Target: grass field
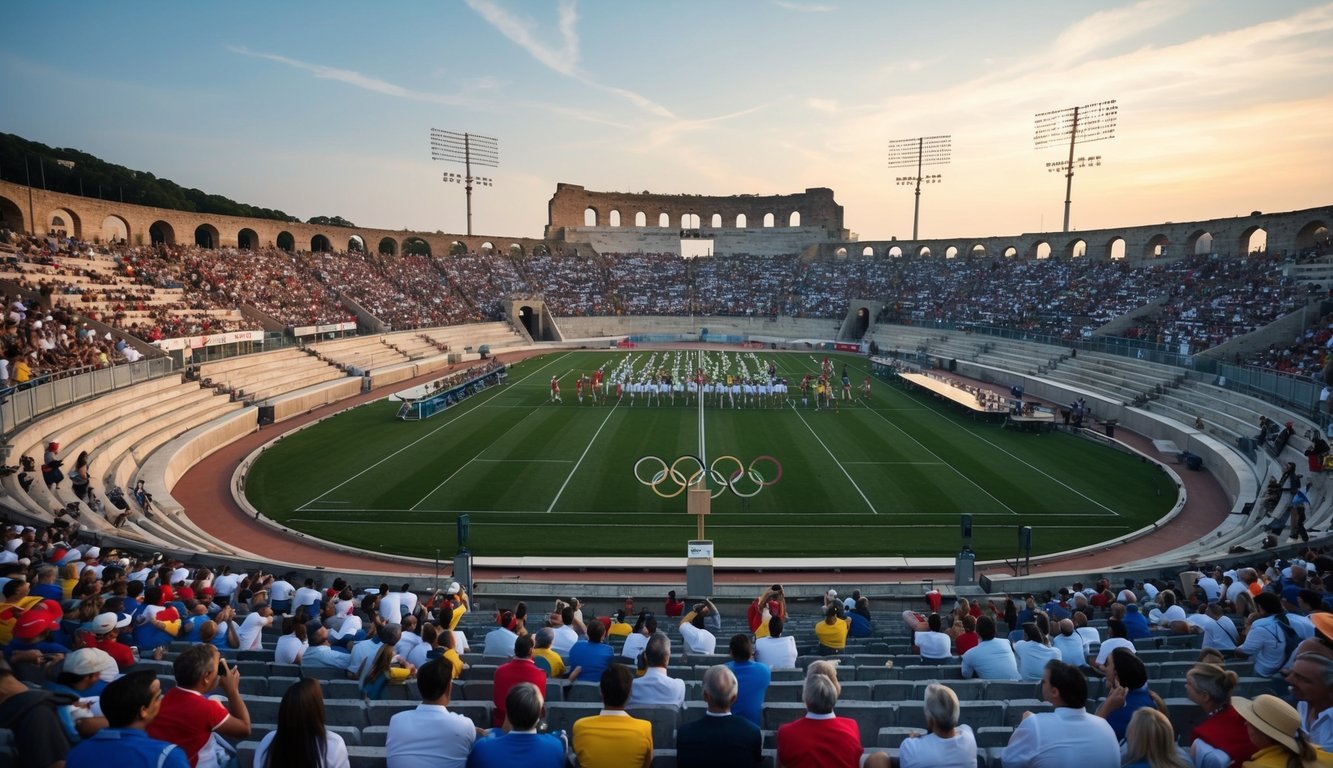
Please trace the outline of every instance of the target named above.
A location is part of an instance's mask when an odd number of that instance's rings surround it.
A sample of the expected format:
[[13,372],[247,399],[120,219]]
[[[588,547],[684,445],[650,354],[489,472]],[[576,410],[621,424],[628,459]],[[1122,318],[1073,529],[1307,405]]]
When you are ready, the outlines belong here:
[[[574,377],[597,369],[648,370],[757,372],[771,360],[795,388],[803,374],[819,371],[820,359],[803,353],[636,350],[629,352],[560,352],[512,365],[508,384],[487,390],[425,421],[399,421],[396,401],[371,403],[287,436],[262,455],[247,475],[246,496],[266,515],[321,538],[375,550],[427,557],[455,550],[455,518],[464,511],[471,517],[471,548],[476,555],[683,555],[696,521],[685,512],[685,495],[663,500],[634,476],[639,458],[701,455],[743,494],[770,482],[752,498],[741,499],[724,489],[714,501],[706,529],[720,556],[950,556],[958,551],[960,513],[974,515],[974,547],[981,559],[1013,557],[1021,524],[1034,528],[1034,554],[1093,543],[1132,531],[1168,512],[1177,494],[1172,479],[1152,463],[1065,433],[1022,433],[975,421],[928,398],[875,378],[868,402],[858,396],[868,367],[863,357],[833,357],[838,370],[846,363],[858,398],[833,412],[802,406],[795,392],[784,407],[723,409],[714,402],[646,407],[643,402],[580,406],[575,399]],[[660,464],[648,458],[638,475],[649,482],[660,473]],[[753,475],[738,474],[728,455],[749,467],[757,456],[777,459],[756,462]],[[550,377],[561,380],[563,404],[550,403]],[[680,487],[665,475],[657,489],[668,494]],[[692,459],[677,465],[681,476],[697,472]]]

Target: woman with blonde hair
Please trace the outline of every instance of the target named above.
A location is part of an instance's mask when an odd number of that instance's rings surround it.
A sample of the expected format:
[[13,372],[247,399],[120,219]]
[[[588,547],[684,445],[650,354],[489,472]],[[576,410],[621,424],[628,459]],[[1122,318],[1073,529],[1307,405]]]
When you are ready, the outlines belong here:
[[1192,764],[1175,745],[1173,728],[1167,716],[1154,708],[1142,708],[1135,711],[1128,725],[1123,759],[1125,768],[1192,768]]
[[1256,748],[1247,735],[1245,722],[1232,704],[1232,693],[1240,680],[1236,672],[1211,663],[1199,663],[1190,669],[1185,676],[1185,695],[1205,713],[1205,719],[1190,732],[1186,740],[1197,757],[1209,750],[1219,750],[1227,755],[1232,765],[1239,765],[1253,754]]

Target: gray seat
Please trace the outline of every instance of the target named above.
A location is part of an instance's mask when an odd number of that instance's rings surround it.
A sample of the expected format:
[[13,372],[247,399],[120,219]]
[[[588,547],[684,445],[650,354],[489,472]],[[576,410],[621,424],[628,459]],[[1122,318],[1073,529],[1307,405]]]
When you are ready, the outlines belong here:
[[653,743],[655,749],[659,748],[674,749],[676,729],[680,723],[681,713],[679,708],[668,705],[649,705],[647,706],[628,707],[627,710],[632,717],[647,720],[652,723]]

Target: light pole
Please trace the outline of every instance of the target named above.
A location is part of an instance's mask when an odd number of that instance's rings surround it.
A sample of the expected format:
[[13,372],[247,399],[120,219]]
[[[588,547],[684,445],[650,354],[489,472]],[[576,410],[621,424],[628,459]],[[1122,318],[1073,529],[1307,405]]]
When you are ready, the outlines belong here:
[[888,168],[915,167],[916,175],[895,177],[897,186],[915,186],[915,198],[912,239],[917,241],[921,188],[922,183],[930,184],[942,182],[941,174],[923,175],[923,167],[930,165],[945,165],[951,161],[951,135],[946,135],[892,140],[888,146]]
[[493,186],[493,179],[488,177],[473,177],[471,166],[498,167],[498,139],[467,133],[460,133],[432,128],[430,134],[432,159],[464,164],[465,174],[446,172],[443,179],[446,183],[464,183],[466,195],[466,234],[472,236],[472,206],[471,199],[474,181],[481,186]]
[[1114,138],[1118,112],[1117,101],[1110,100],[1096,103],[1039,113],[1034,116],[1034,144],[1036,149],[1062,145],[1068,138],[1068,160],[1046,164],[1048,171],[1066,173],[1066,194],[1064,204],[1063,232],[1068,232],[1070,228],[1070,214],[1074,168],[1100,166],[1101,155],[1074,158],[1075,144]]

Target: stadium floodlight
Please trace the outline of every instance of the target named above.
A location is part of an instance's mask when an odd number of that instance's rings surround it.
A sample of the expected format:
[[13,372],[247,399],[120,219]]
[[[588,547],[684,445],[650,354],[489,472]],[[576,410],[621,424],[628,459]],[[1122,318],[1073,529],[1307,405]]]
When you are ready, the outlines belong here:
[[467,133],[461,133],[431,128],[430,134],[432,160],[461,163],[465,166],[465,174],[446,172],[443,180],[447,183],[464,183],[466,194],[466,234],[472,236],[472,208],[471,199],[474,183],[480,186],[493,187],[493,179],[489,177],[473,177],[472,166],[499,167],[498,139]]
[[896,177],[895,183],[900,186],[915,186],[915,197],[912,240],[917,240],[918,231],[921,184],[932,184],[942,182],[942,176],[938,174],[926,175],[922,173],[924,166],[949,164],[951,157],[951,135],[945,135],[894,140],[888,144],[888,168],[915,167],[917,175]]
[[1075,145],[1114,138],[1117,124],[1118,108],[1116,99],[1096,103],[1039,113],[1034,116],[1034,145],[1037,150],[1068,144],[1068,161],[1046,164],[1049,172],[1064,172],[1066,179],[1066,194],[1064,204],[1063,231],[1068,232],[1070,228],[1070,218],[1072,183],[1075,168],[1095,167],[1101,165],[1101,156],[1074,158]]

